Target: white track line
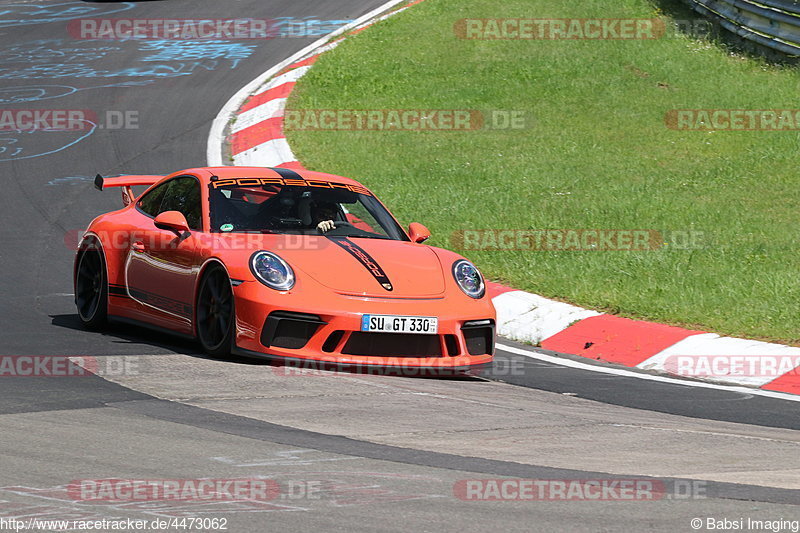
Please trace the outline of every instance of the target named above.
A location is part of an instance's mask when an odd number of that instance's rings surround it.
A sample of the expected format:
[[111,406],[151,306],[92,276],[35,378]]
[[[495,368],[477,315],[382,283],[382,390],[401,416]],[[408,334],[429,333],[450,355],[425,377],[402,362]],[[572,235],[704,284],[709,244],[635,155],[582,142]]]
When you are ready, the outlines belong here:
[[222,153],[225,129],[230,120],[248,97],[273,76],[287,66],[301,59],[305,56],[326,45],[330,39],[360,25],[397,5],[407,0],[391,0],[350,23],[341,27],[311,44],[288,58],[267,70],[242,88],[231,97],[215,118],[210,129],[207,146],[207,166],[223,166]]
[[308,65],[303,67],[299,67],[294,69],[274,78],[268,83],[259,89],[253,96],[256,96],[281,85],[292,82],[297,82],[297,80],[306,74],[311,67],[312,66]]
[[725,391],[766,397],[796,402],[800,402],[800,396],[790,394],[738,386],[730,386],[672,378],[630,371],[622,369],[592,365],[569,359],[557,357],[530,351],[498,343],[496,347],[500,350],[560,366],[600,373],[676,385]]

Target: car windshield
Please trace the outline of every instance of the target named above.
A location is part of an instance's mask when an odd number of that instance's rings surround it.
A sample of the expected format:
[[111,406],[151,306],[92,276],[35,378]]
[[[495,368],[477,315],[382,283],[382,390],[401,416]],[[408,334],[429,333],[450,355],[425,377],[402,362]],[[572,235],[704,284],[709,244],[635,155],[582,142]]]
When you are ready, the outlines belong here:
[[217,180],[208,185],[212,232],[249,232],[316,235],[371,238],[397,240],[408,240],[394,219],[376,198],[367,190],[360,187],[321,181],[310,181],[305,185],[285,185],[281,179],[244,178]]

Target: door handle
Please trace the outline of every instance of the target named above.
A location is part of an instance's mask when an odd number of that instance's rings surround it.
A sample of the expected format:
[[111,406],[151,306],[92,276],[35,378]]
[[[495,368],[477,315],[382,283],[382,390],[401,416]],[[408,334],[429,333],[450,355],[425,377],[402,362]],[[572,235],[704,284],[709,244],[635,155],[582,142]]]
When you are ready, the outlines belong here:
[[145,251],[145,247],[143,242],[139,241],[132,243],[132,251],[137,252],[141,253]]

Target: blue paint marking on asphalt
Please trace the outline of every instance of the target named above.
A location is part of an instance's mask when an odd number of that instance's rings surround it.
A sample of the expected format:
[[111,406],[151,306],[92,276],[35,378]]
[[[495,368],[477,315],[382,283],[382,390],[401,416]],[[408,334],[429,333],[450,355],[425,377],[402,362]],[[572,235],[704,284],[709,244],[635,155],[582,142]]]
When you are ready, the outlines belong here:
[[145,51],[153,51],[154,53],[140,60],[146,62],[197,61],[211,60],[216,61],[226,60],[231,61],[230,69],[236,68],[240,60],[248,58],[253,52],[256,46],[220,40],[216,41],[182,41],[160,40],[144,42],[140,50]]
[[125,2],[112,6],[98,6],[79,1],[72,1],[55,4],[41,5],[21,3],[15,4],[8,4],[0,7],[0,28],[5,27],[20,26],[71,20],[83,17],[94,17],[103,16],[128,10],[135,7],[135,2]]
[[[222,68],[235,69],[241,60],[251,56],[256,46],[226,41],[155,41],[140,42],[136,45],[141,55],[137,60],[139,64],[129,68],[113,70],[100,70],[93,67],[91,63],[121,50],[120,46],[88,41],[84,43],[67,43],[62,39],[35,41],[0,50],[0,79],[58,78],[63,77],[81,78],[147,77],[152,79],[101,85],[106,87],[147,84],[158,78],[189,75],[200,69],[213,71]],[[78,137],[48,150],[33,152],[29,146],[39,143],[54,133],[44,130],[27,131],[0,135],[0,162],[39,157],[59,152],[87,138],[98,128],[93,123],[91,129]],[[0,89],[0,104],[28,102],[67,96],[83,89],[68,85],[44,85]]]
[[18,86],[4,88],[0,88],[0,105],[5,104],[14,104],[59,98],[73,94],[77,92],[93,89],[121,87],[144,86],[153,83],[154,80],[143,80],[141,81],[129,81],[117,83],[86,87],[76,87],[65,85],[40,85]]
[[296,37],[300,38],[311,37],[317,37],[329,34],[344,25],[349,24],[354,21],[351,19],[333,19],[323,20],[310,17],[301,18],[289,17],[277,17],[272,20],[273,26],[271,29],[274,33],[274,38],[289,38]]
[[[150,40],[136,41],[140,57],[134,59],[130,67],[119,69],[102,69],[92,64],[124,49],[121,44],[131,41],[112,43],[96,40],[76,41],[61,39],[48,39],[23,43],[0,50],[0,79],[107,78],[151,78],[146,80],[134,80],[87,87],[76,87],[71,85],[43,84],[0,88],[0,105],[25,103],[64,97],[80,91],[96,88],[139,86],[150,84],[156,79],[190,75],[201,70],[234,69],[253,54],[257,45],[225,40]],[[28,4],[11,4],[0,7],[0,28],[60,21],[67,21],[83,17],[97,17],[128,10],[136,6],[133,2],[125,2],[115,6],[93,6],[77,0],[44,6]],[[98,127],[91,122],[91,128],[74,138],[59,141],[55,131],[40,130],[0,133],[0,162],[40,157],[62,151],[91,136]],[[308,17],[302,19],[282,17],[276,19],[277,37],[315,37],[327,34],[351,20],[324,20]],[[79,181],[84,177],[69,176],[52,180],[49,185]],[[43,139],[52,141],[49,149],[41,149]]]
[[212,71],[222,68],[235,69],[242,60],[251,56],[257,45],[237,43],[228,41],[137,41],[141,57],[133,61],[141,64],[121,69],[102,70],[93,66],[92,62],[103,59],[110,54],[122,50],[120,46],[100,44],[96,40],[83,43],[66,42],[62,39],[29,42],[0,50],[0,79],[31,79],[71,77],[77,78],[150,77],[159,78],[189,75],[200,69]]
[[95,132],[97,128],[96,124],[90,121],[86,120],[89,129],[85,131],[79,131],[80,136],[64,141],[56,141],[54,148],[41,152],[28,153],[26,150],[26,141],[35,146],[41,146],[43,135],[55,135],[59,134],[63,135],[65,132],[61,131],[47,130],[15,131],[4,134],[0,134],[0,162],[34,158],[53,154],[64,150],[74,145],[87,138]]

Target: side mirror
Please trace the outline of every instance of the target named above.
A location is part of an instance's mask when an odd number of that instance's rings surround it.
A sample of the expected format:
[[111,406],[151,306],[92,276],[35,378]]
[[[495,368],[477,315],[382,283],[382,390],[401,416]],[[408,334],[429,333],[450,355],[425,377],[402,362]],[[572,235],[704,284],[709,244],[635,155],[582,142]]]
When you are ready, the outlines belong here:
[[188,223],[184,215],[178,211],[164,211],[155,217],[154,224],[157,228],[174,232],[179,236],[180,236],[189,231]]
[[412,241],[416,243],[421,243],[427,240],[431,235],[429,230],[423,225],[419,223],[414,222],[409,225],[409,235]]

